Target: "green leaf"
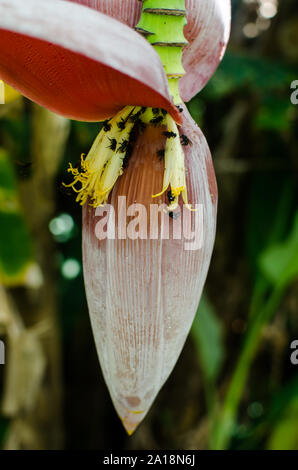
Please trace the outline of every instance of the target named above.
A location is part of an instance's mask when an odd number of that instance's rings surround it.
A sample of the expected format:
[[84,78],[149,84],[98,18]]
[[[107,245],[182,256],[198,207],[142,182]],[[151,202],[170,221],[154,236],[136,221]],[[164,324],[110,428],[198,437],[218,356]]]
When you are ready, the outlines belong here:
[[276,285],[283,286],[287,285],[298,277],[298,212],[297,212],[292,232],[288,238],[284,242],[273,246],[263,253],[260,258],[260,266],[263,272],[270,282]]
[[0,282],[9,285],[23,284],[27,271],[33,263],[33,249],[31,239],[19,204],[17,186],[13,168],[8,156],[4,151],[0,149],[0,242]]
[[215,382],[221,365],[224,358],[223,331],[221,322],[216,315],[212,306],[206,297],[203,295],[199,306],[197,314],[192,327],[192,334],[198,353],[198,357],[205,377],[208,382]]
[[224,97],[237,89],[245,88],[246,92],[250,88],[259,91],[261,97],[266,92],[278,91],[287,89],[289,93],[289,84],[297,78],[298,69],[290,66],[281,62],[266,60],[262,57],[243,55],[239,55],[227,52],[215,75],[203,90],[202,95],[211,99],[220,99]]
[[264,93],[264,96],[260,107],[257,112],[254,125],[258,129],[265,130],[269,130],[276,131],[280,133],[290,130],[295,116],[295,109],[288,98],[276,96],[275,94],[268,94]]
[[249,259],[253,269],[258,269],[258,262],[260,254],[270,246],[280,242],[285,235],[291,222],[293,202],[295,198],[295,180],[289,177],[269,173],[265,175],[257,175],[252,179],[251,190],[248,204],[247,221],[245,232],[246,236],[246,245]]
[[298,399],[296,398],[291,402],[289,403],[283,416],[281,420],[275,428],[272,433],[267,443],[267,449],[272,450],[298,450],[298,435],[297,431],[298,413]]
[[261,275],[263,279],[263,272],[260,273],[260,256],[271,247],[281,242],[289,232],[292,222],[293,212],[296,207],[296,184],[295,179],[286,175],[278,175],[273,173],[257,175],[252,180],[250,196],[248,202],[247,221],[245,230],[246,246],[248,257],[255,280]]

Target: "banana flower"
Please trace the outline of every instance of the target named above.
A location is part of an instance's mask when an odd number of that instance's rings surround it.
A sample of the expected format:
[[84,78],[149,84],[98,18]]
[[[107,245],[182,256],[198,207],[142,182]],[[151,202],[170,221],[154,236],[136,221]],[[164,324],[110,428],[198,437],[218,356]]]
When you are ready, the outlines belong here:
[[[0,0],[0,77],[27,97],[55,112],[76,120],[105,122],[89,153],[82,157],[78,166],[68,168],[73,178],[70,183],[83,207],[83,255],[85,286],[92,326],[101,367],[116,410],[127,432],[131,434],[146,415],[157,394],[171,372],[183,347],[197,309],[211,258],[216,228],[217,188],[210,152],[204,136],[190,116],[184,104],[203,88],[221,60],[228,40],[230,21],[230,0],[224,0],[62,0]],[[158,206],[157,213],[150,213],[152,204]]]

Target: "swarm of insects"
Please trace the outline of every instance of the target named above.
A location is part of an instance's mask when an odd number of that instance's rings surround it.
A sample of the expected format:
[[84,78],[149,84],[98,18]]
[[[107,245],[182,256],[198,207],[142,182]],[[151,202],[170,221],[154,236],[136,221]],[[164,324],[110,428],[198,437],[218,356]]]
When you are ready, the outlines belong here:
[[71,166],[68,170],[73,176],[74,180],[66,186],[73,188],[77,194],[77,201],[83,204],[88,201],[94,208],[105,203],[118,177],[122,175],[124,169],[128,166],[137,137],[144,131],[147,126],[161,127],[162,134],[168,139],[172,139],[171,143],[167,142],[164,148],[159,149],[156,153],[159,160],[165,162],[165,169],[170,163],[172,170],[166,173],[168,179],[163,182],[162,192],[151,196],[155,198],[161,195],[171,188],[168,194],[169,212],[173,211],[178,205],[179,194],[187,204],[187,194],[185,190],[185,179],[184,156],[181,145],[188,145],[190,141],[185,135],[179,137],[177,125],[171,116],[164,110],[160,108],[150,108],[130,106],[123,109],[113,118],[104,122],[102,130],[98,137],[97,145],[92,148],[86,158],[81,157],[80,167],[76,168]]

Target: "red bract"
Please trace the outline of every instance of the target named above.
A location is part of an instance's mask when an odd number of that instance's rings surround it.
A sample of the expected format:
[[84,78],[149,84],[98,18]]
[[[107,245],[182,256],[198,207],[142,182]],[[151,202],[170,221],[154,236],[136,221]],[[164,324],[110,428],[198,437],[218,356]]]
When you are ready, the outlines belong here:
[[[186,0],[187,20],[187,24],[184,31],[185,36],[190,45],[183,50],[183,65],[187,73],[180,81],[180,86],[181,96],[184,101],[188,101],[202,89],[213,74],[224,54],[229,37],[231,14],[230,0]],[[137,24],[141,12],[142,4],[139,0],[67,0],[73,2],[82,4],[106,14],[132,27]]]
[[37,0],[0,0],[0,77],[27,97],[53,111],[74,119],[89,121],[99,121],[112,116],[127,104],[160,107],[167,110],[179,121],[179,114],[171,101],[164,72],[158,56],[151,46],[139,35],[126,26],[105,15],[82,6],[59,0],[48,2]]
[[[217,188],[209,149],[204,137],[185,109],[180,133],[190,138],[191,144],[185,146],[185,159],[189,200],[192,205],[202,204],[202,213],[186,211],[192,223],[196,217],[202,216],[203,222],[197,226],[196,235],[202,229],[203,248],[191,250],[190,241],[186,237],[154,240],[148,237],[149,225],[143,239],[114,239],[98,240],[101,211],[86,205],[83,211],[83,238],[84,274],[90,314],[101,367],[115,407],[127,431],[131,433],[143,419],[157,394],[172,370],[183,346],[195,315],[209,266],[215,234],[217,199]],[[153,195],[162,185],[164,163],[158,159],[157,152],[164,144],[163,129],[148,127],[138,139],[128,167],[112,192],[110,202],[115,211],[116,233],[119,229],[118,216],[123,209],[119,207],[119,197],[125,197],[125,210],[136,203],[146,208],[149,215]],[[172,232],[174,224],[183,223],[183,213],[178,219],[169,217],[169,213],[163,212],[159,230],[168,223]],[[159,204],[168,203],[166,194],[155,202]],[[131,220],[128,216],[126,230]]]

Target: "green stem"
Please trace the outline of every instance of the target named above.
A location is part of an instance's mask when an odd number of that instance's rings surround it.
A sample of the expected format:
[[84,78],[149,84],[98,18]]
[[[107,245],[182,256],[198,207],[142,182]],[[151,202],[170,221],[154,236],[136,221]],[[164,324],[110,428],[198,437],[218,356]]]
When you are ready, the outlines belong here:
[[188,44],[184,36],[183,32],[186,21],[186,17],[185,0],[143,0],[143,5],[141,17],[136,30],[145,36],[148,41],[155,49],[159,55],[167,76],[171,95],[175,104],[180,104],[182,101],[179,91],[179,80],[185,73],[182,63],[182,48]]
[[261,333],[263,326],[269,322],[276,310],[283,296],[285,289],[285,285],[280,285],[275,288],[262,310],[257,317],[253,318],[251,326],[248,331],[244,346],[240,356],[234,373],[228,389],[222,409],[215,425],[213,437],[209,446],[214,450],[227,449],[234,427],[237,411],[250,368],[258,348],[261,337]]

